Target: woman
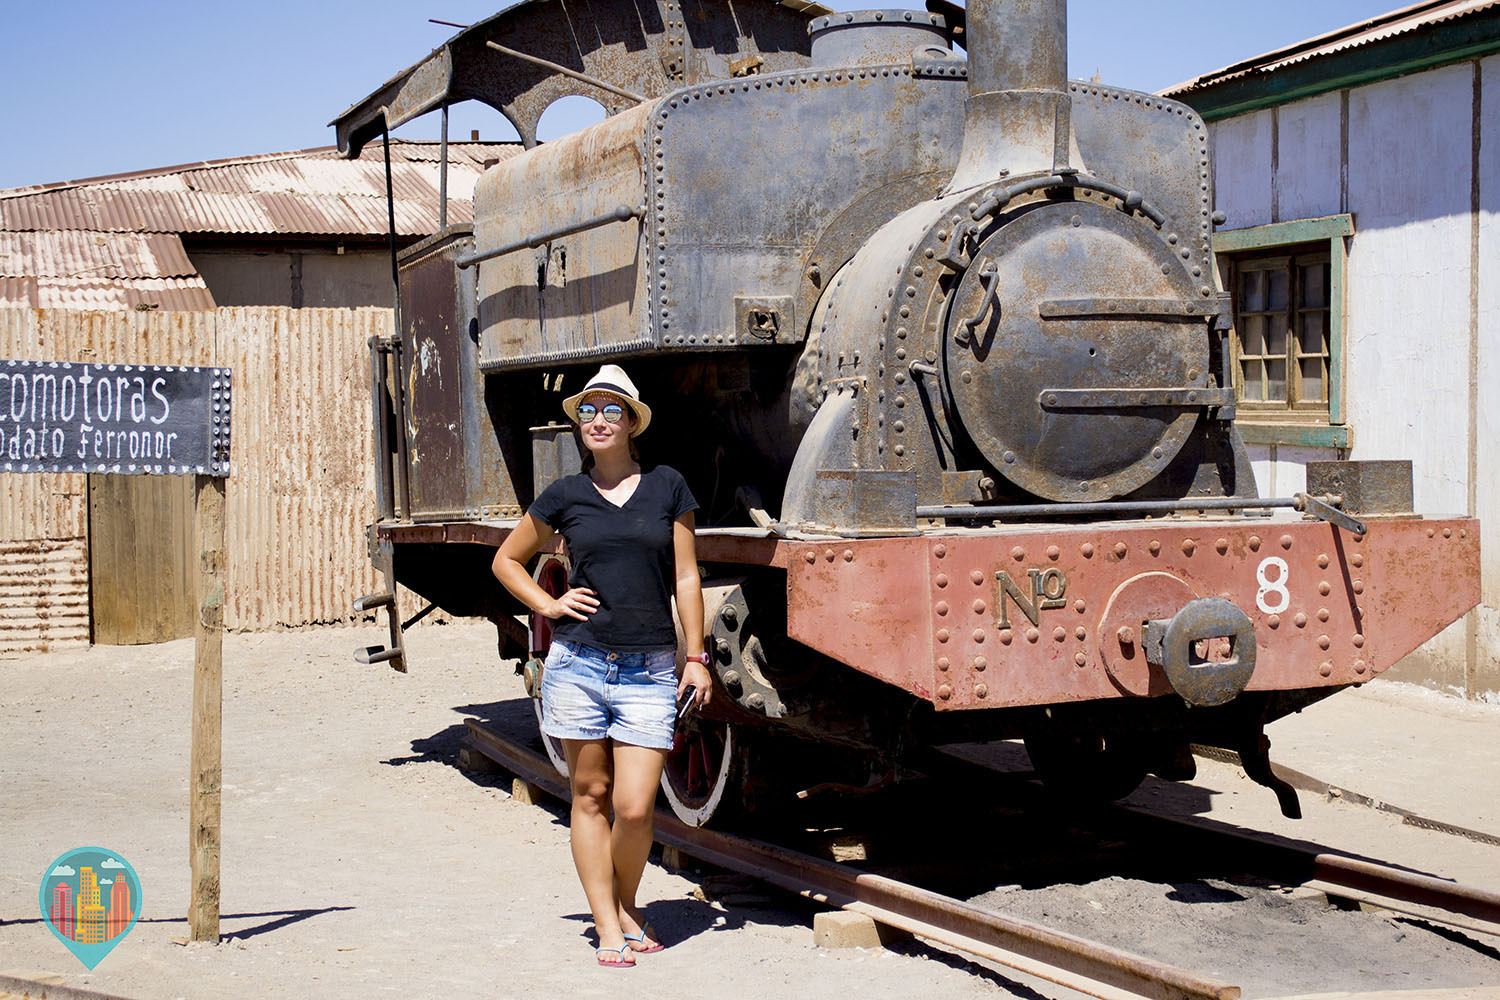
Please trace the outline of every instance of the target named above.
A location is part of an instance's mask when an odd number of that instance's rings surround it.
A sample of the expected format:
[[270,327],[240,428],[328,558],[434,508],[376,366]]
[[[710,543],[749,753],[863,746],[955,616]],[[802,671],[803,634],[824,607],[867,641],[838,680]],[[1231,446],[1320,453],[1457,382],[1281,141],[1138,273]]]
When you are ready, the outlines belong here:
[[[542,677],[543,732],[562,741],[572,783],[571,842],[575,864],[593,915],[598,939],[596,959],[602,966],[634,966],[634,953],[655,952],[663,947],[643,920],[634,899],[653,839],[654,801],[666,755],[671,746],[678,702],[689,689],[699,704],[707,704],[712,690],[703,645],[703,603],[694,540],[695,501],[679,473],[664,464],[642,472],[631,440],[650,423],[651,413],[623,369],[605,364],[579,393],[563,401],[564,412],[575,421],[587,452],[584,471],[547,486],[501,546],[491,568],[506,589],[533,610],[557,622]],[[571,561],[568,591],[554,598],[533,581],[525,566],[556,531],[564,535]],[[675,670],[676,637],[670,601],[674,592],[687,647],[686,665],[679,680]]]

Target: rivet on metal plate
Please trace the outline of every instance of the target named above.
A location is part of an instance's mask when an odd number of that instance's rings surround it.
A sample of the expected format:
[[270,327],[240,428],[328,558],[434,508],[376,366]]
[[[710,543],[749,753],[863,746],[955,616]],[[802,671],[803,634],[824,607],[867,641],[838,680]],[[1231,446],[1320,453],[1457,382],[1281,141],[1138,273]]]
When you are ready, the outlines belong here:
[[1328,581],[1320,581],[1318,585],[1318,591],[1321,596],[1328,596],[1331,592],[1331,586]]
[[949,641],[951,637],[951,633],[946,629],[940,629],[936,634],[937,641],[941,643],[945,643]]
[[1117,558],[1123,559],[1127,555],[1128,549],[1127,545],[1123,541],[1115,543],[1114,552]]
[[1087,654],[1081,650],[1075,653],[1074,659],[1077,666],[1082,667],[1086,666],[1087,662]]
[[951,686],[947,684],[939,685],[937,692],[939,698],[943,700],[947,700],[951,698],[953,692]]
[[1024,548],[1016,546],[1011,549],[1010,554],[1015,561],[1022,561],[1025,556]]
[[853,561],[854,557],[854,553],[850,548],[843,551],[843,557],[844,561],[849,562]]
[[1055,561],[1060,558],[1060,548],[1055,545],[1047,547],[1046,554],[1049,560]]
[[950,660],[946,657],[940,657],[936,662],[937,669],[940,671],[948,671],[950,667]]
[[1040,637],[1039,630],[1035,628],[1028,628],[1025,634],[1028,642],[1034,643],[1038,641]]
[[1362,675],[1367,671],[1367,663],[1362,659],[1357,659],[1353,665],[1355,673]]
[[1299,612],[1293,617],[1294,625],[1298,628],[1303,628],[1307,625],[1308,619],[1306,613]]
[[939,616],[946,616],[950,609],[948,603],[940,600],[934,607],[935,613]]
[[1319,664],[1318,671],[1321,676],[1328,677],[1332,674],[1333,665],[1331,661],[1324,661]]
[[983,643],[986,635],[985,631],[982,629],[976,629],[972,632],[971,637],[972,641],[977,644]]
[[986,698],[988,692],[987,685],[980,683],[975,686],[974,691],[976,697],[982,699]]
[[1320,622],[1327,622],[1330,617],[1330,611],[1326,608],[1319,608],[1316,616]]
[[1256,535],[1251,535],[1247,541],[1247,546],[1252,551],[1258,551],[1262,543],[1260,537]]
[[975,600],[971,606],[974,613],[977,614],[982,614],[986,611],[987,607],[984,601],[980,600]]
[[973,657],[972,666],[975,671],[983,672],[987,667],[987,659],[982,656]]
[[984,581],[984,575],[982,571],[976,569],[970,573],[971,582],[976,585],[982,585]]
[[1060,642],[1065,640],[1067,635],[1066,630],[1060,626],[1054,629],[1053,634],[1054,640]]
[[1002,629],[998,634],[999,639],[1003,645],[1010,645],[1013,640],[1013,632],[1009,629]]
[[1267,619],[1267,625],[1272,629],[1278,628],[1281,622],[1281,617],[1277,614],[1270,614]]
[[1153,540],[1148,544],[1148,549],[1153,556],[1158,555],[1160,551],[1161,547],[1159,540]]
[[934,579],[935,586],[941,589],[946,587],[949,581],[947,576],[940,573]]
[[938,558],[943,558],[946,554],[946,546],[939,544],[933,548],[933,554]]
[[1085,612],[1087,607],[1086,600],[1080,598],[1075,601],[1074,606],[1075,611],[1081,614]]
[[1293,540],[1292,536],[1288,534],[1283,534],[1279,540],[1280,545],[1284,549],[1290,549],[1293,544]]
[[1362,648],[1365,641],[1363,634],[1359,633],[1352,634],[1351,641],[1356,648]]
[[1182,540],[1181,547],[1184,554],[1190,556],[1196,551],[1196,543],[1192,538]]
[[1325,634],[1319,636],[1317,640],[1317,644],[1320,649],[1325,650],[1329,649],[1331,645],[1331,638]]
[[1362,594],[1364,589],[1364,585],[1361,579],[1356,579],[1352,582],[1351,589],[1355,594]]

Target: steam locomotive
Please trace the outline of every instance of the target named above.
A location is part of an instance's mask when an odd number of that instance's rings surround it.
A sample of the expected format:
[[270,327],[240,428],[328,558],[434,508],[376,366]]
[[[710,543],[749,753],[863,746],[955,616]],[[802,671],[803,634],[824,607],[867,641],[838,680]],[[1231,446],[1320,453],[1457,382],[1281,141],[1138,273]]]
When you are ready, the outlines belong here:
[[[1191,108],[1152,95],[1066,79],[1066,0],[992,0],[840,14],[804,0],[528,0],[467,29],[335,120],[340,148],[350,157],[407,119],[468,99],[494,107],[515,125],[526,149],[489,167],[477,183],[472,215],[399,255],[397,335],[370,344],[379,521],[369,528],[370,554],[389,586],[359,604],[388,610],[390,645],[363,655],[405,669],[396,584],[455,615],[484,616],[497,625],[500,655],[522,661],[529,690],[551,634],[493,582],[488,565],[501,539],[545,485],[579,467],[579,449],[558,405],[604,359],[624,364],[657,414],[642,457],[679,467],[702,505],[698,543],[717,696],[674,748],[662,783],[669,803],[690,823],[773,802],[793,785],[871,783],[934,744],[1022,738],[1042,779],[1074,795],[1117,797],[1148,774],[1191,776],[1190,742],[1231,748],[1293,815],[1296,795],[1270,772],[1264,725],[1345,687],[1367,681],[1478,603],[1478,524],[1413,515],[1409,462],[1314,462],[1303,495],[1261,498],[1234,421],[1229,301],[1216,282],[1209,135]],[[608,117],[557,141],[536,142],[541,111],[573,93],[599,100]],[[566,549],[540,555],[535,577],[554,593],[565,586]]]

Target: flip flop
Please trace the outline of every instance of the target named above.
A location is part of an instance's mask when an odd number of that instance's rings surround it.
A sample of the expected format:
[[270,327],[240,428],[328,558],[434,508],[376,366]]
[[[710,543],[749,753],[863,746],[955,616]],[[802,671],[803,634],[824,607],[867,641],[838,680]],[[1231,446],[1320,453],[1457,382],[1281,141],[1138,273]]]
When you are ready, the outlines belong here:
[[[641,932],[637,934],[623,934],[628,947],[631,942],[644,944],[647,937],[656,937],[648,923],[642,926]],[[630,948],[630,950],[638,954],[653,953],[664,949],[665,945],[658,940],[648,947]]]
[[[596,948],[596,961],[601,966],[617,968],[632,968],[636,963],[633,957],[628,961],[625,960],[625,954],[629,949],[626,945],[619,948]],[[617,953],[621,956],[619,960],[606,960],[603,953]]]

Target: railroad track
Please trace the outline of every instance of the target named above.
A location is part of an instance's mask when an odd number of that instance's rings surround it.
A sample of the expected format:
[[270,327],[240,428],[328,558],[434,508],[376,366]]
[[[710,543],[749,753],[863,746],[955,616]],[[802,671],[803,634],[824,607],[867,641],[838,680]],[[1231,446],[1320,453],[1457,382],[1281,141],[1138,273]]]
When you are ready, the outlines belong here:
[[[1241,992],[1237,986],[1042,925],[1000,914],[898,879],[833,862],[785,847],[723,832],[686,826],[666,812],[657,812],[656,840],[702,861],[759,879],[826,905],[864,914],[877,922],[1088,995],[1104,998],[1148,997],[1158,1000],[1235,1000]],[[1232,843],[1238,867],[1271,873],[1282,883],[1306,885],[1333,897],[1363,902],[1470,931],[1500,935],[1500,896],[1368,861],[1303,850],[1195,820],[1169,819],[1133,810],[1117,812],[1138,837],[1160,842],[1163,829],[1173,831],[1169,851],[1191,841],[1195,850],[1212,851]],[[505,735],[474,720],[467,721],[471,743],[480,753],[521,779],[566,802],[570,798],[568,786],[544,757],[507,739]]]

